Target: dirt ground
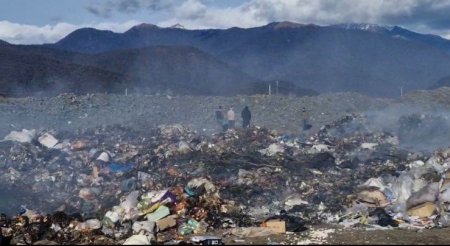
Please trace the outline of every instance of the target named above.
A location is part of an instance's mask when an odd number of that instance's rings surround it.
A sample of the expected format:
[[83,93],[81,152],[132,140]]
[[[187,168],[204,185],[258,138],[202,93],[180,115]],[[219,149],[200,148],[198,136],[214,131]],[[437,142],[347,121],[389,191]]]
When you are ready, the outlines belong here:
[[410,229],[397,229],[375,230],[368,228],[347,228],[337,225],[321,225],[319,226],[312,226],[306,231],[299,233],[272,236],[266,237],[247,239],[243,240],[235,237],[224,238],[224,243],[227,245],[252,244],[254,245],[259,244],[305,245],[312,244],[345,245],[450,245],[450,228],[414,230]]

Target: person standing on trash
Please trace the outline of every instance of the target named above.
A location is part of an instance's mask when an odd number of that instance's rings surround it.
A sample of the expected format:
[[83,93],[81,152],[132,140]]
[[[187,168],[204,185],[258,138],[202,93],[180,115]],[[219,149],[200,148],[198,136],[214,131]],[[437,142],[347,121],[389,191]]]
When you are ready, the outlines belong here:
[[219,126],[222,131],[226,131],[226,127],[225,125],[223,111],[222,106],[219,106],[217,110],[215,112],[215,116],[216,122],[217,122]]
[[309,115],[305,108],[303,108],[302,110],[304,117],[303,115],[303,120],[301,130],[302,134],[304,134],[305,138],[309,138],[309,131],[312,127],[312,126],[309,120]]
[[249,106],[245,106],[245,107],[241,113],[241,114],[243,121],[243,128],[248,128],[250,127],[251,113],[248,107]]
[[235,123],[235,113],[232,106],[231,108],[230,106],[230,108],[227,113],[228,127],[228,129],[234,129]]

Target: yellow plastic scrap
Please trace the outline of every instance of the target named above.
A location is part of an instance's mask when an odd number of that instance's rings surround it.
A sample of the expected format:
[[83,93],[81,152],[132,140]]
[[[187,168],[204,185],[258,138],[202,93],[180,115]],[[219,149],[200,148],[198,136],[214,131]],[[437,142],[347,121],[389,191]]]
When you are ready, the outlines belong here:
[[434,203],[430,202],[427,202],[414,207],[413,207],[408,210],[409,215],[412,216],[418,216],[419,218],[423,218],[432,216],[437,211],[437,207]]
[[94,164],[92,172],[92,176],[95,178],[98,178],[99,176],[99,168],[95,165]]
[[139,209],[140,211],[139,215],[141,216],[151,213],[155,211],[159,208],[160,204],[161,203],[155,203],[155,204],[144,206]]
[[369,207],[384,207],[386,206],[390,203],[384,193],[377,189],[370,188],[372,189],[365,189],[360,191],[357,195],[358,202],[359,201],[364,203]]
[[401,219],[394,219],[394,222],[395,220],[398,224],[402,224],[406,222],[405,221]]
[[370,224],[369,223],[369,221],[367,216],[366,215],[362,215],[360,219],[360,223],[364,225]]

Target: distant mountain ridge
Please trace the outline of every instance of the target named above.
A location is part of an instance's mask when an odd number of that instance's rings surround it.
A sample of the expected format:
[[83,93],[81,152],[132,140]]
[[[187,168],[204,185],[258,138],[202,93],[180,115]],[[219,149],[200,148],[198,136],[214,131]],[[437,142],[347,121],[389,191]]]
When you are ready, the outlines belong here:
[[394,28],[394,26],[382,25],[373,24],[365,23],[344,23],[340,24],[330,25],[330,27],[334,27],[349,30],[355,30],[366,31],[382,33],[386,33],[390,31]]
[[[326,26],[320,26],[312,24],[303,24],[286,21],[281,22],[273,22],[261,27],[247,28],[242,28],[236,27],[225,29],[215,29],[193,30],[186,29],[180,24],[176,24],[167,28],[163,28],[156,25],[145,23],[139,24],[122,33],[115,33],[111,31],[100,30],[92,28],[82,28],[73,32],[52,46],[59,47],[69,50],[83,52],[92,52],[97,53],[120,48],[137,46],[149,44],[156,40],[136,42],[128,39],[133,38],[133,35],[146,35],[146,32],[154,31],[158,31],[162,32],[166,31],[170,32],[170,29],[180,29],[184,31],[192,33],[193,35],[180,34],[183,37],[190,37],[190,38],[202,36],[208,34],[226,32],[232,30],[250,30],[263,28],[275,30],[285,28],[320,27],[325,28],[329,27],[350,30],[365,31],[387,35],[393,37],[402,38],[413,41],[418,42],[442,49],[450,54],[450,40],[441,37],[437,35],[417,33],[398,26],[393,26],[362,23],[345,23]],[[72,47],[79,37],[88,42],[96,41],[101,42],[105,39],[113,38],[113,42],[102,49],[98,47],[90,49],[88,45],[85,47],[76,46]],[[158,43],[162,45],[163,43]]]
[[427,88],[440,78],[449,75],[450,60],[446,50],[447,40],[433,36],[415,33],[402,28],[363,24],[355,25],[346,24],[327,26],[307,25],[290,22],[274,22],[264,26],[251,28],[241,28],[192,30],[172,28],[163,28],[148,24],[142,24],[134,27],[123,33],[117,33],[88,29],[77,30],[51,47],[85,53],[94,53],[159,45],[191,46],[210,54],[222,61],[260,80],[283,80],[293,82],[296,86],[322,92],[345,91],[356,91],[372,96],[382,96],[393,97],[398,95],[398,88],[402,87],[406,90],[410,90]]
[[1,40],[0,41],[0,45],[10,45],[8,42]]
[[132,84],[160,90],[167,89],[174,90],[178,93],[224,95],[240,93],[267,93],[268,82],[283,81],[284,88],[304,94],[349,91],[359,92],[370,96],[397,97],[401,87],[405,91],[430,88],[440,79],[450,75],[449,41],[437,36],[420,34],[395,26],[382,26],[370,24],[343,24],[324,26],[291,22],[271,22],[261,27],[242,28],[190,30],[177,26],[164,28],[144,23],[133,27],[123,33],[86,28],[78,29],[54,44],[25,46],[14,46],[19,50],[33,54],[76,65],[119,74],[133,82]]
[[422,34],[408,30],[404,28],[397,26],[387,26],[372,24],[363,24],[348,23],[344,24],[331,25],[334,27],[341,28],[349,30],[355,30],[368,31],[382,34],[397,38],[401,38],[421,43],[435,47],[443,50],[450,54],[450,40],[441,37],[437,35],[427,34]]

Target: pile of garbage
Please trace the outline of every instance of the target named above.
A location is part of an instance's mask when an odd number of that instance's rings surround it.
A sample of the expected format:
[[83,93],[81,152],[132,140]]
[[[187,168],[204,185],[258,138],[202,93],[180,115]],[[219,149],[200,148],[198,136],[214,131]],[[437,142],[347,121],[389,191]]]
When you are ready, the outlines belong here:
[[358,187],[358,191],[352,195],[353,205],[349,207],[346,214],[342,218],[341,224],[348,226],[354,226],[363,224],[368,225],[386,227],[415,228],[424,228],[445,227],[449,227],[450,181],[450,149],[437,151],[437,152],[426,161],[417,160],[408,164],[406,170],[400,171],[392,175],[384,175],[374,178],[369,179]]
[[[162,125],[157,128],[139,131],[119,125],[80,130],[73,132],[57,132],[45,129],[13,131],[0,142],[0,168],[7,171],[0,173],[0,184],[8,184],[8,189],[30,191],[36,195],[22,198],[22,206],[15,205],[15,211],[9,211],[0,217],[1,239],[14,243],[89,243],[122,244],[175,243],[189,242],[194,243],[210,242],[220,243],[223,236],[232,235],[243,238],[303,231],[311,224],[326,223],[361,224],[365,213],[370,225],[371,208],[377,209],[377,216],[392,217],[391,225],[399,218],[391,215],[388,206],[392,206],[395,213],[403,213],[426,202],[433,203],[438,211],[437,201],[448,195],[438,196],[434,199],[409,199],[417,192],[441,190],[445,185],[429,172],[418,171],[429,167],[440,168],[438,174],[445,174],[444,158],[428,160],[423,166],[420,162],[429,157],[422,153],[409,152],[400,148],[398,138],[392,133],[371,131],[366,127],[367,117],[354,113],[323,127],[317,132],[308,136],[288,136],[257,126],[247,129],[237,129],[210,136],[205,136],[179,125]],[[384,177],[376,182],[372,179],[362,187],[358,186],[373,177]]]

